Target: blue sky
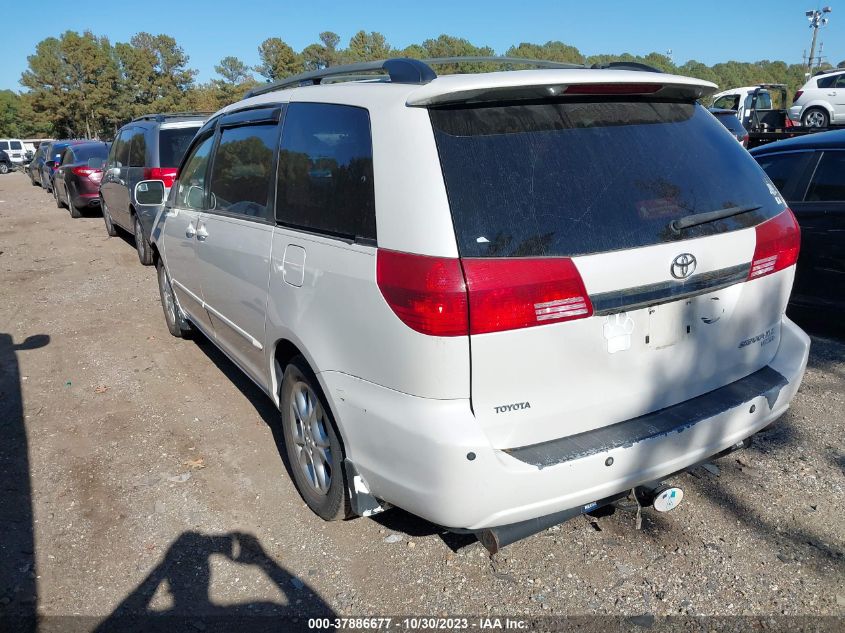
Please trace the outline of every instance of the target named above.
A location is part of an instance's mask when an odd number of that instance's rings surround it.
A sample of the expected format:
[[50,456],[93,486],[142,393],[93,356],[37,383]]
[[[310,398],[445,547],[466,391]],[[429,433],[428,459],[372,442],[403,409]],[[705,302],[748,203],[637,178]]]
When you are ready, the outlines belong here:
[[[729,60],[750,61],[768,59],[799,63],[804,49],[809,49],[811,33],[803,11],[819,6],[811,0],[766,0],[748,5],[738,2],[691,2],[683,0],[606,0],[602,3],[569,0],[516,2],[501,0],[352,1],[290,2],[285,0],[263,3],[250,0],[206,0],[193,9],[189,3],[148,0],[144,2],[77,4],[63,11],[61,3],[43,11],[26,2],[7,2],[2,9],[4,59],[0,63],[0,88],[20,89],[19,79],[38,40],[70,30],[89,29],[114,41],[126,41],[137,31],[171,34],[190,56],[190,66],[199,70],[200,82],[215,77],[213,66],[224,56],[233,54],[252,66],[258,62],[257,47],[266,37],[279,36],[298,50],[316,40],[320,31],[337,31],[344,43],[359,29],[382,31],[393,46],[400,47],[445,33],[462,36],[479,45],[489,45],[501,54],[509,45],[525,41],[541,43],[556,39],[578,47],[584,54],[628,52],[638,54],[671,49],[677,64],[693,58],[708,64]],[[830,23],[821,33],[825,55],[833,65],[845,59],[845,2],[828,0],[833,9]]]

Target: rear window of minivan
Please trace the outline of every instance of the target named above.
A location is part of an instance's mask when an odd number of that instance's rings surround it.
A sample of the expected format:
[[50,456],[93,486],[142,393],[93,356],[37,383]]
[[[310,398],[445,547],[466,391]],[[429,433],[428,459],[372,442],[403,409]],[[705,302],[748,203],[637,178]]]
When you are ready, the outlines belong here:
[[178,167],[191,141],[201,126],[199,123],[196,127],[164,128],[160,129],[159,134],[159,167]]
[[[783,211],[783,202],[758,165],[702,106],[690,103],[629,101],[579,101],[441,107],[430,111],[461,256],[492,257],[572,256],[640,247],[725,232],[755,225]],[[676,234],[669,223],[684,216],[731,207],[755,207],[759,209],[709,223],[697,225]]]

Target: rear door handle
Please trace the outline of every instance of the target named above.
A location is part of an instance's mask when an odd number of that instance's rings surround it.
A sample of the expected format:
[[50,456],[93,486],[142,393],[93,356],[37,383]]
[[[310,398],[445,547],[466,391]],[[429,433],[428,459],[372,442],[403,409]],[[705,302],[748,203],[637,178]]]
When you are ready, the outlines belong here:
[[186,237],[191,238],[193,238],[198,233],[195,227],[192,223],[190,224],[189,224],[186,230]]
[[196,231],[196,235],[198,240],[203,241],[209,236],[208,232],[204,224],[200,224]]

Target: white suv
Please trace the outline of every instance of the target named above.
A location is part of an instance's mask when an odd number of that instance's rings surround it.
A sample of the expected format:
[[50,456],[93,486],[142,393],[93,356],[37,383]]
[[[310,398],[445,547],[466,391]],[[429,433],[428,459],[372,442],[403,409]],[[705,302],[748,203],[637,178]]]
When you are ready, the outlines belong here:
[[[478,532],[490,550],[613,500],[743,443],[785,412],[803,377],[809,348],[808,337],[785,316],[799,248],[799,228],[763,170],[697,101],[716,87],[700,80],[639,70],[559,68],[437,77],[428,65],[413,59],[312,72],[263,89],[214,115],[196,135],[153,231],[166,325],[178,337],[200,329],[278,404],[295,483],[307,504],[325,520],[370,513],[393,504],[448,528]],[[163,183],[139,182],[138,199],[147,205],[163,202]],[[322,81],[332,74],[386,70],[385,80]]]
[[19,165],[25,163],[26,149],[23,142],[19,139],[0,139],[0,149],[6,152],[9,155],[11,162]]
[[825,128],[832,124],[845,124],[845,69],[834,69],[817,73],[807,81],[803,87],[795,94],[793,104],[789,110],[789,118],[805,126],[812,127]]

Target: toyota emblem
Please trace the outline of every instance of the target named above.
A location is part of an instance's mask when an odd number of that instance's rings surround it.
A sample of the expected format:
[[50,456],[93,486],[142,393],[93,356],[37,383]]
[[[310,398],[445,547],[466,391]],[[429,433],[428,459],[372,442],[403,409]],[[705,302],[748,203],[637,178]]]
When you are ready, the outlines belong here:
[[682,253],[673,259],[670,269],[671,275],[676,279],[685,279],[691,276],[695,270],[697,262],[695,256],[689,253]]

